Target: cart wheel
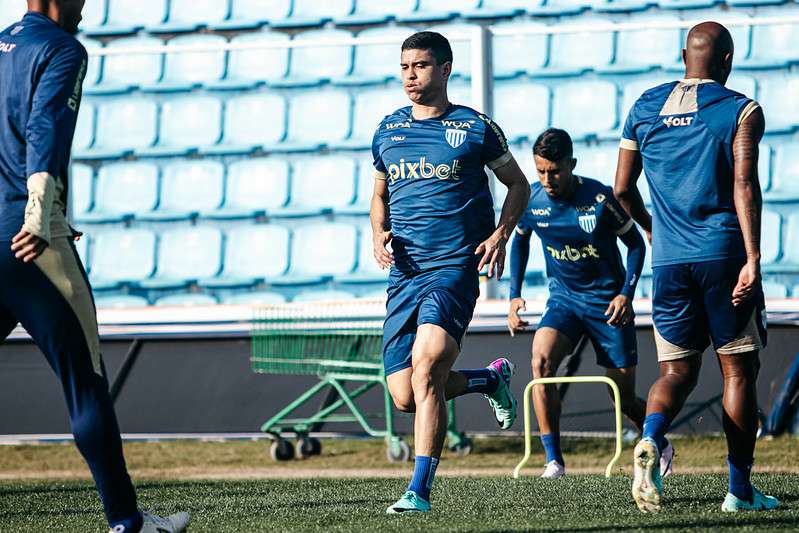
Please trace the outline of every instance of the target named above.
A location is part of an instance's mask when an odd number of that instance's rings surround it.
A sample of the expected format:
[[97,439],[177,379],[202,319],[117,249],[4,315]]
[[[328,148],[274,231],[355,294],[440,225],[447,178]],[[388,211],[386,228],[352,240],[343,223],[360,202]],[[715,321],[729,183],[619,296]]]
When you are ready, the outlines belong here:
[[295,445],[294,450],[297,458],[304,459],[321,453],[321,442],[315,438],[305,436],[298,439]]
[[389,462],[407,462],[410,458],[411,453],[410,446],[405,442],[401,440],[397,440],[389,443],[386,452],[387,458]]
[[294,446],[287,440],[278,438],[272,442],[270,449],[270,456],[275,461],[287,461],[294,458],[295,452]]
[[448,449],[453,452],[458,456],[461,457],[469,456],[473,449],[473,443],[471,439],[465,436],[463,436],[459,442]]

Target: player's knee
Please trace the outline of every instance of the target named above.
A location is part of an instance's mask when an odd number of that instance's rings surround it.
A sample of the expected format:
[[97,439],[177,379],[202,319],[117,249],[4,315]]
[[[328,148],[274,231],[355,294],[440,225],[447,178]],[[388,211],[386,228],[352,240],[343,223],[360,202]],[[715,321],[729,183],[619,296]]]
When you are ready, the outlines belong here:
[[534,352],[532,363],[533,377],[536,379],[544,377],[551,377],[553,374],[551,359],[547,353]]
[[441,365],[430,359],[424,359],[414,364],[412,378],[411,378],[414,394],[426,393],[439,390],[443,391],[448,372],[443,369]]
[[407,392],[409,393],[397,394],[392,393],[392,399],[395,406],[400,412],[409,413],[415,413],[415,405],[414,398],[412,392]]

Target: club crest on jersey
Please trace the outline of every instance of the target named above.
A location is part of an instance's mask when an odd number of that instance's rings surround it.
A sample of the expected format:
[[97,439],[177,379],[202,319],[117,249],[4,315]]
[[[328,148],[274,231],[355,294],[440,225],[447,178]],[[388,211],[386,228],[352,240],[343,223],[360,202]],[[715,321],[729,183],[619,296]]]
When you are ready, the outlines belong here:
[[465,142],[467,135],[466,131],[461,130],[457,129],[445,129],[445,138],[449,145],[454,148],[458,148],[460,146]]
[[578,216],[578,222],[582,230],[587,233],[592,233],[596,227],[596,214],[585,214]]

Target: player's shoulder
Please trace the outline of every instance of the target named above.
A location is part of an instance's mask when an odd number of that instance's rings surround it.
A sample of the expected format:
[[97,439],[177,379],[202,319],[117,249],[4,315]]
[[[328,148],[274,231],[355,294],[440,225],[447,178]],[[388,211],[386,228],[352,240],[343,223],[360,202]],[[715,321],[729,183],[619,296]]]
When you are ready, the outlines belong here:
[[577,179],[580,180],[580,197],[587,199],[591,199],[597,203],[603,203],[608,197],[613,195],[613,191],[611,187],[595,179],[583,176],[578,176]]
[[411,128],[411,106],[406,106],[401,108],[400,108],[385,116],[380,122],[375,132],[375,136],[376,138],[385,132],[392,131],[403,128]]
[[664,103],[679,82],[677,81],[669,81],[652,87],[644,91],[636,101],[630,111],[640,117],[645,117],[653,113],[659,115]]
[[740,92],[736,91],[717,82],[709,82],[700,84],[697,94],[697,103],[700,108],[705,108],[724,103],[733,104],[752,101],[750,97]]

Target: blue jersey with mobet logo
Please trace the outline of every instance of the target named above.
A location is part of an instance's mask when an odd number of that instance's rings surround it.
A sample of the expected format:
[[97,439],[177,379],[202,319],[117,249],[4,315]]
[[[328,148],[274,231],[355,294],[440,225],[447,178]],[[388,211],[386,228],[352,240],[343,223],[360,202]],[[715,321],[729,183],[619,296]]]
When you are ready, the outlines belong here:
[[413,118],[410,106],[399,109],[383,119],[374,135],[372,149],[377,179],[386,179],[389,195],[389,216],[393,236],[392,245],[396,268],[402,272],[416,272],[443,266],[474,266],[476,247],[491,235],[495,228],[493,201],[485,168],[497,169],[512,159],[504,134],[488,117],[466,106],[452,104],[438,117],[419,120]]
[[616,241],[617,237],[631,230],[634,224],[632,220],[615,199],[612,189],[593,179],[575,176],[577,183],[573,195],[567,200],[556,199],[549,196],[539,182],[532,184],[529,203],[517,226],[517,231],[524,234],[534,231],[542,241],[550,292],[564,294],[589,302],[606,304],[623,290],[626,274]]

